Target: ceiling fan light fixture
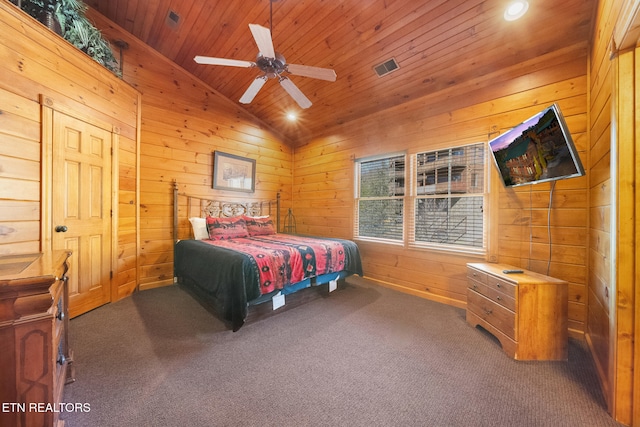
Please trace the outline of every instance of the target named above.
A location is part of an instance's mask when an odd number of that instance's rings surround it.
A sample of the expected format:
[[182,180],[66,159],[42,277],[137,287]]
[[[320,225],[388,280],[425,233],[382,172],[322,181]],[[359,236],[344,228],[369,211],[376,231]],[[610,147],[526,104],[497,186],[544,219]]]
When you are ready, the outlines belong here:
[[524,0],[516,0],[509,3],[504,13],[504,19],[507,21],[513,21],[518,19],[525,15],[528,10],[529,6],[528,1]]
[[[330,81],[335,81],[337,77],[335,70],[295,64],[287,64],[285,58],[279,53],[274,50],[271,29],[255,24],[249,24],[250,30],[258,48],[258,54],[255,62],[203,56],[195,56],[194,61],[199,64],[222,65],[246,68],[256,67],[261,70],[263,74],[255,79],[239,100],[244,104],[249,104],[269,78],[277,78],[280,84],[285,90],[297,103],[303,109],[309,108],[312,103],[291,80],[281,74],[285,72],[293,75],[297,75]],[[272,8],[270,8],[270,27],[272,26]],[[278,0],[271,0],[272,3]]]
[[269,78],[274,78],[282,73],[286,68],[286,61],[284,57],[276,51],[274,58],[265,57],[259,53],[255,62],[258,68],[264,72]]

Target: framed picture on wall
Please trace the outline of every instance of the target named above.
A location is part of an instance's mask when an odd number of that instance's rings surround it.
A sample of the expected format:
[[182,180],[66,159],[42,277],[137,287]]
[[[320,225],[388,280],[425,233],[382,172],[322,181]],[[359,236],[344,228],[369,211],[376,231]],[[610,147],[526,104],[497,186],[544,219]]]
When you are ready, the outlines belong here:
[[213,189],[238,191],[245,192],[255,192],[255,176],[256,160],[230,154],[217,151],[214,152],[213,181]]

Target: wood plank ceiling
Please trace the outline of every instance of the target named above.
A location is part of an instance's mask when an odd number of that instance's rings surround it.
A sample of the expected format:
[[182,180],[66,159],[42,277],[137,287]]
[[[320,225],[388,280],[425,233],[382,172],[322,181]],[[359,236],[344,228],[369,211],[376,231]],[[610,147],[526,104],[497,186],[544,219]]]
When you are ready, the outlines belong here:
[[[595,0],[530,0],[529,12],[520,20],[508,23],[502,17],[509,0],[278,0],[271,3],[267,0],[85,0],[86,3],[236,103],[260,71],[256,69],[196,64],[192,58],[197,55],[254,61],[258,50],[248,26],[251,22],[270,28],[270,5],[273,11],[272,34],[276,51],[281,53],[291,63],[334,69],[337,74],[336,83],[297,76],[289,77],[314,104],[302,111],[277,82],[271,78],[246,109],[297,144],[330,128],[462,83],[468,83],[497,69],[512,66],[544,54],[588,39]],[[373,67],[394,57],[401,68],[383,77],[378,77]],[[294,124],[286,122],[285,112],[296,112],[300,120]],[[176,26],[168,18],[172,13],[179,17]]]

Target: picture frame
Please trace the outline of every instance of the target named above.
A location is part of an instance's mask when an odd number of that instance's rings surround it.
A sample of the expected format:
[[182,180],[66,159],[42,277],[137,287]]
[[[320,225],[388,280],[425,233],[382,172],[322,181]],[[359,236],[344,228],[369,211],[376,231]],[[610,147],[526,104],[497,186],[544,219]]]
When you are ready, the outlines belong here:
[[254,193],[255,189],[256,160],[226,153],[218,151],[214,151],[213,155],[214,159],[213,166],[213,189],[236,191]]

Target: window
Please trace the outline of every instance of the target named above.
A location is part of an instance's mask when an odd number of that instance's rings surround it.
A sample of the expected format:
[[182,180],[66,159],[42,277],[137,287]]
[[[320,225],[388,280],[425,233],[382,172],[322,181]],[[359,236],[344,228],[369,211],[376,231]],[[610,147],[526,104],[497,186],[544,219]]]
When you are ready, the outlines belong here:
[[[484,248],[484,216],[483,212],[484,198],[484,144],[469,145],[435,152],[425,152],[416,154],[416,169],[417,175],[414,222],[413,243],[417,245],[453,245],[457,247]],[[426,183],[420,176],[427,176],[436,173],[435,183]],[[436,161],[430,161],[435,157]]]
[[476,252],[485,249],[484,208],[486,194],[485,175],[485,144],[481,143],[435,151],[418,153],[407,161],[406,155],[393,155],[357,161],[356,224],[355,236],[359,238],[397,242],[417,247],[433,247]]
[[358,169],[357,173],[358,179],[357,202],[357,225],[356,236],[361,237],[399,241],[403,241],[403,227],[405,184],[405,155],[395,155],[395,156],[357,162]]

